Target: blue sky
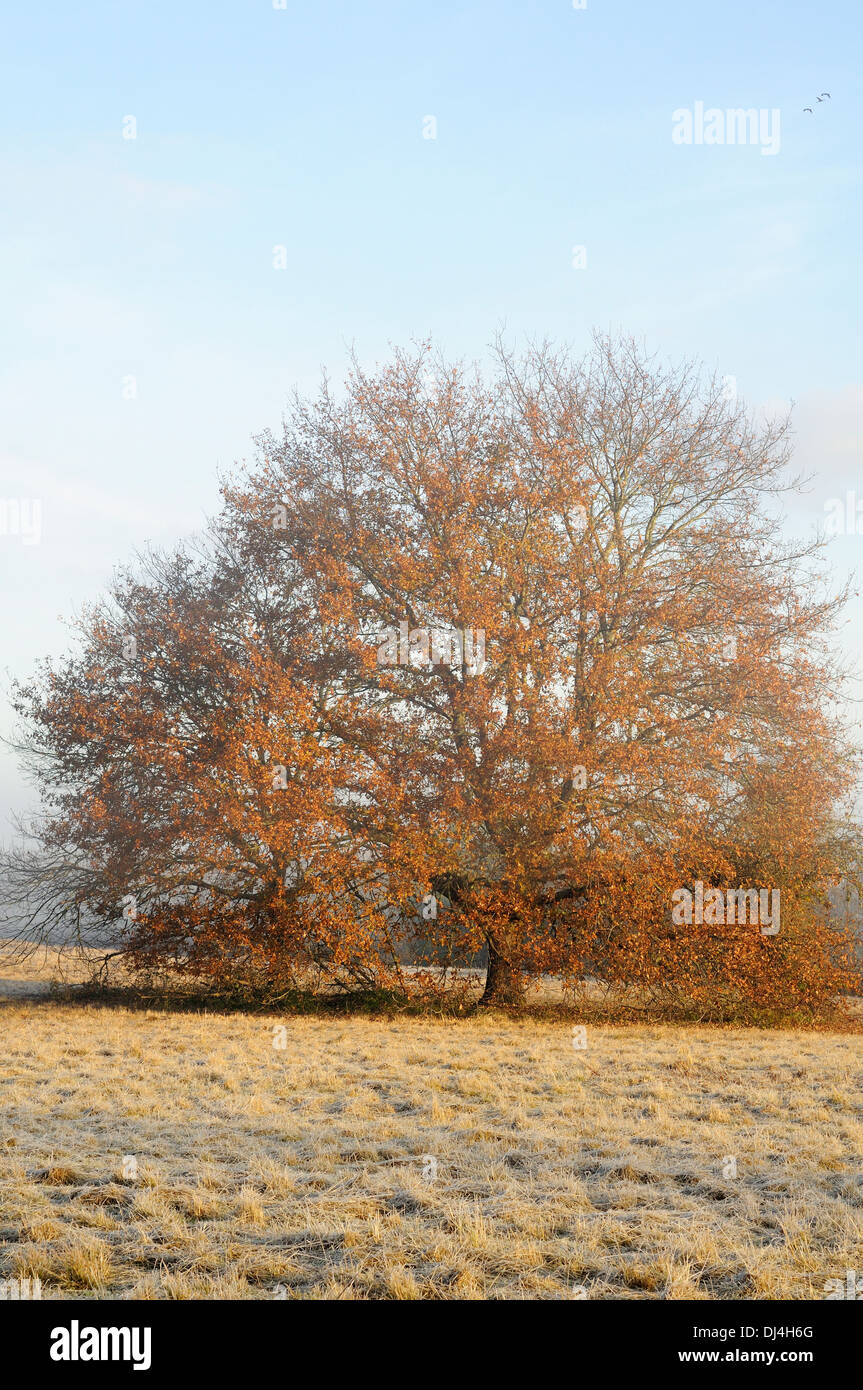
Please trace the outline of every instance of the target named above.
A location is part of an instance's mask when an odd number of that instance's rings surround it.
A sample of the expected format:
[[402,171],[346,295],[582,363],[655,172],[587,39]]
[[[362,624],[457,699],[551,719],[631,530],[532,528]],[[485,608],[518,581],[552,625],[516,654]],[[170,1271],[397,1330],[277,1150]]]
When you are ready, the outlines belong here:
[[[791,514],[799,529],[822,517],[826,500],[863,487],[860,463],[863,375],[860,342],[861,110],[857,72],[863,27],[858,4],[727,0],[719,5],[562,0],[514,3],[327,3],[156,3],[6,6],[0,62],[0,278],[0,499],[40,498],[44,517],[39,545],[0,534],[4,622],[2,667],[18,675],[67,641],[62,623],[147,539],[163,544],[195,528],[217,504],[217,470],[249,452],[249,435],[278,421],[290,389],[314,387],[324,366],[338,378],[352,343],[366,363],[384,358],[390,344],[432,334],[449,354],[481,357],[496,328],[586,345],[591,326],[631,331],[669,357],[693,356],[729,376],[755,409],[795,401],[801,465],[818,473],[812,492]],[[780,151],[765,157],[756,145],[675,145],[671,113],[700,101],[707,107],[780,110]],[[25,795],[10,758],[0,758],[0,824]],[[838,575],[859,562],[860,534],[834,543]],[[848,651],[861,652],[859,605],[847,629]],[[573,269],[573,246],[586,247],[586,268]],[[273,268],[273,246],[286,247],[286,269]],[[123,139],[125,117],[135,116],[136,139]],[[436,118],[436,139],[422,138],[426,117]]]

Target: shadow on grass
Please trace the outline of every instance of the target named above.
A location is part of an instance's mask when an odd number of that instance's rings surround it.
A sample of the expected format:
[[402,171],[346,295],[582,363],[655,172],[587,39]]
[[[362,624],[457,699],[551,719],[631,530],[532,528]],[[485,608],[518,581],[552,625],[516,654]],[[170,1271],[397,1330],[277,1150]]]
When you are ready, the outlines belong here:
[[210,991],[134,985],[67,984],[54,982],[37,1000],[73,1005],[153,1012],[298,1016],[375,1018],[391,1022],[399,1018],[510,1020],[597,1026],[663,1026],[778,1029],[863,1034],[863,1001],[855,998],[838,1000],[834,1008],[820,1016],[764,1010],[742,1016],[730,1011],[724,1016],[709,1016],[697,1009],[678,1004],[673,1007],[641,1006],[620,1000],[575,998],[568,1000],[526,1002],[518,1006],[488,1005],[460,994],[449,997],[439,994],[408,993],[386,988],[360,989],[329,994],[293,989],[276,996],[257,994],[248,990]]
[[472,1012],[475,1006],[461,1001],[415,997],[390,989],[361,989],[328,995],[295,989],[276,996],[262,995],[247,991],[202,991],[115,985],[53,983],[46,998],[64,1004],[165,1012],[192,1012],[291,1015],[347,1016],[354,1015],[370,1017],[423,1016],[460,1017]]

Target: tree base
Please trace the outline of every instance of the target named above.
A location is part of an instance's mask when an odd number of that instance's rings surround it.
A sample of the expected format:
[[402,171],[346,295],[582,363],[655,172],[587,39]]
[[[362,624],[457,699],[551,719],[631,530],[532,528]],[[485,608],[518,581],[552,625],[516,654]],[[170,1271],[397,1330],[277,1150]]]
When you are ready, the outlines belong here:
[[500,954],[490,941],[488,947],[488,965],[484,990],[479,1002],[479,1006],[520,1007],[525,1003],[524,983],[521,971]]

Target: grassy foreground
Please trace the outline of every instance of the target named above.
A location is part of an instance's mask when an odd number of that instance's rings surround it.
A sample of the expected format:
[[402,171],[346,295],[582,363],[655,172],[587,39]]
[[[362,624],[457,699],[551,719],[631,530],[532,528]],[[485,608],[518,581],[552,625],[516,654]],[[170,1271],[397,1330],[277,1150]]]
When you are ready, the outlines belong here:
[[826,1281],[863,1268],[863,1054],[860,1035],[648,1026],[587,1028],[584,1048],[572,1025],[491,1015],[460,1020],[287,1017],[138,1011],[9,996],[0,1005],[0,1278],[40,1278],[43,1298],[532,1298],[821,1299]]

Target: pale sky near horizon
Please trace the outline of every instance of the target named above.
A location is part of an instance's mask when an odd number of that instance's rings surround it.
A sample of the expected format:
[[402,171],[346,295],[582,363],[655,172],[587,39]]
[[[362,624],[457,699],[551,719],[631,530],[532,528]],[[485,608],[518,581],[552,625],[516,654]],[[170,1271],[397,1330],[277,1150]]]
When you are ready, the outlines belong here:
[[[323,367],[339,379],[351,344],[365,364],[385,359],[390,344],[431,335],[448,355],[480,358],[501,323],[512,340],[548,336],[584,351],[593,327],[633,333],[666,358],[693,357],[729,377],[755,410],[795,403],[799,466],[815,475],[810,492],[791,508],[789,526],[806,534],[833,498],[862,493],[863,355],[860,344],[861,110],[858,70],[863,21],[855,0],[727,0],[723,5],[556,0],[421,4],[252,0],[63,5],[50,0],[35,7],[4,6],[0,83],[0,276],[0,582],[4,604],[0,733],[9,734],[8,681],[68,644],[62,623],[146,542],[169,543],[196,529],[218,505],[218,471],[250,452],[250,435],[278,422],[291,388],[315,389]],[[672,113],[696,106],[779,112],[777,152],[765,155],[758,144],[675,144]],[[0,839],[30,798],[10,754],[0,751]],[[833,544],[837,580],[862,563],[863,524]],[[12,501],[41,502],[39,544],[14,533]],[[853,603],[842,641],[863,669],[862,603]],[[285,269],[274,268],[273,247],[285,247]],[[573,247],[585,247],[585,268],[574,268]]]

